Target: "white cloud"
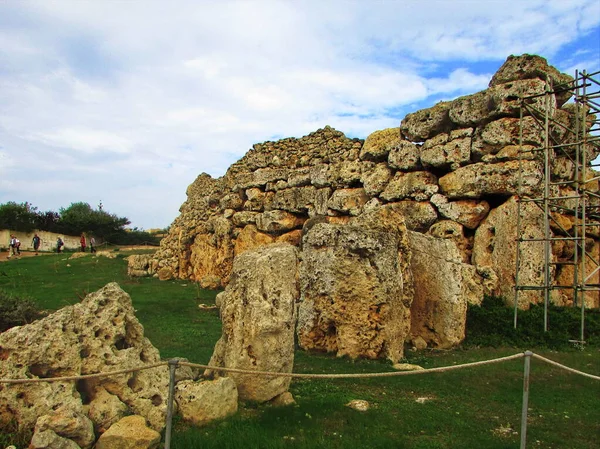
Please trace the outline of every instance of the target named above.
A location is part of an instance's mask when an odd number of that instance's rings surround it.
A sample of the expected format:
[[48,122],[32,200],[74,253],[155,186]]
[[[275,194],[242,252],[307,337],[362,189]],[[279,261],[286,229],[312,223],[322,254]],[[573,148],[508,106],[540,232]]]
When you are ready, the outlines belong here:
[[[185,188],[202,171],[218,177],[255,143],[277,136],[301,136],[329,124],[352,136],[365,137],[373,131],[398,125],[404,115],[439,99],[472,93],[486,87],[491,75],[510,53],[541,53],[563,69],[599,59],[600,50],[589,42],[599,34],[598,0],[575,0],[375,2],[340,0],[291,2],[283,0],[183,1],[142,0],[125,2],[0,2],[0,201],[28,201],[43,209],[63,207],[74,201],[103,202],[109,211],[130,217],[136,226],[157,227],[169,225],[185,197]],[[580,47],[577,55],[560,56],[567,45]],[[39,169],[33,180],[26,175],[32,160]]]

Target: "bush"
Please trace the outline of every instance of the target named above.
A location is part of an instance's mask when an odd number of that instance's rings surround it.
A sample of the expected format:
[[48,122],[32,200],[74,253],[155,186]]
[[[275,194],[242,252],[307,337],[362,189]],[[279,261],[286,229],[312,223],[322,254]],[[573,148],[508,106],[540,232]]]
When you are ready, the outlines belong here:
[[[580,308],[548,306],[548,331],[544,333],[544,305],[532,305],[529,310],[519,310],[518,315],[517,329],[514,329],[514,309],[506,306],[502,298],[492,297],[486,297],[480,306],[469,306],[467,313],[466,333],[465,346],[512,346],[522,348],[541,347],[553,349],[563,349],[573,345],[568,340],[580,340],[581,312]],[[587,345],[600,346],[600,309],[585,309],[585,320],[584,337]]]
[[12,327],[30,323],[39,317],[41,314],[36,304],[32,299],[24,297],[18,297],[0,289],[0,333]]

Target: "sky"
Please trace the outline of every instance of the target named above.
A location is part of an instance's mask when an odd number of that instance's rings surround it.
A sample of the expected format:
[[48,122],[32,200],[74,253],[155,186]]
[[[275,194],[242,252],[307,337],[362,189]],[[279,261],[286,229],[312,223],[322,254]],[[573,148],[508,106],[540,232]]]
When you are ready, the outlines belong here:
[[168,227],[178,215],[188,185],[203,172],[219,178],[256,143],[288,137],[301,137],[329,124],[350,137],[365,138],[374,131],[397,126],[406,114],[486,88],[492,75],[511,54],[539,54],[560,70],[573,75],[575,70],[600,71],[600,0],[210,0],[46,1],[0,0],[0,202],[29,202],[42,211],[55,210],[80,201],[130,219],[132,227],[147,229]]

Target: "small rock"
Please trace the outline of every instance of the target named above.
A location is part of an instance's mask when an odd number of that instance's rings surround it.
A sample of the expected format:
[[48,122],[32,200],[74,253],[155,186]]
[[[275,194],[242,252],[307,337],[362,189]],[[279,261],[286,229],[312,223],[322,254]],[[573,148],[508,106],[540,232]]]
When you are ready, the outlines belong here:
[[369,410],[370,406],[369,402],[364,400],[353,400],[348,403],[345,405],[355,410],[363,412]]
[[424,368],[418,365],[411,364],[407,363],[397,363],[393,365],[393,368],[400,371],[415,371],[424,370]]

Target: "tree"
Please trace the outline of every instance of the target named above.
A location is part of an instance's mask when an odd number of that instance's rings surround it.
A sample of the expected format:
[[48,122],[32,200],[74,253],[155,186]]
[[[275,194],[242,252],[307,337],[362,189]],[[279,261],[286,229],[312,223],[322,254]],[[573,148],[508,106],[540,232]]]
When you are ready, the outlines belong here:
[[82,202],[71,203],[69,207],[60,209],[60,223],[64,233],[73,235],[77,235],[83,232],[90,233],[105,240],[109,240],[125,232],[125,227],[131,222],[125,217],[119,217],[115,214],[111,214],[102,209],[94,210],[88,203]]
[[7,203],[0,205],[0,229],[6,229],[15,230],[26,232],[31,232],[36,228],[37,222],[37,208],[33,207],[28,203],[7,202]]

